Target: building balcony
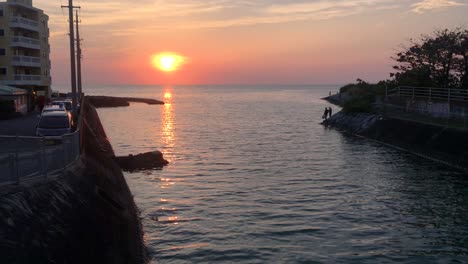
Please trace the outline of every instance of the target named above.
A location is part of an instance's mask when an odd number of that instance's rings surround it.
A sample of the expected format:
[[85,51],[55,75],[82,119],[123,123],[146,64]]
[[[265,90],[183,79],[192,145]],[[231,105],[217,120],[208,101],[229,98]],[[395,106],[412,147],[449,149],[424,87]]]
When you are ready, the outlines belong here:
[[40,57],[22,56],[21,56],[16,55],[12,57],[12,65],[15,66],[34,67],[41,67],[41,61]]
[[25,8],[29,10],[37,11],[40,10],[36,8],[31,5],[23,3],[21,0],[11,0],[6,3],[9,5],[11,5],[20,7]]
[[39,32],[39,23],[33,20],[27,19],[21,17],[15,16],[13,16],[10,20],[10,27],[17,28],[29,29],[28,30]]
[[42,77],[41,75],[26,75],[20,74],[18,75],[13,75],[13,79],[0,81],[0,84],[8,85],[12,86],[19,85],[25,85],[42,86],[46,86],[50,84],[50,82],[46,76]]
[[14,47],[21,47],[40,50],[40,41],[36,39],[29,38],[25,37],[15,36],[11,38],[11,46]]
[[15,82],[16,81],[41,81],[41,75],[27,75],[21,74],[19,75],[14,75]]

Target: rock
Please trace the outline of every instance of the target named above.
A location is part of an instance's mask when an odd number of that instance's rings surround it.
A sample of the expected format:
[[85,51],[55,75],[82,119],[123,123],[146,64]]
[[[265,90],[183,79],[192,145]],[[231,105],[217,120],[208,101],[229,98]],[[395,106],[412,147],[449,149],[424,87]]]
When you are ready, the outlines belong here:
[[341,111],[334,115],[330,118],[322,122],[323,125],[328,126],[335,127],[346,130],[353,133],[362,133],[366,131],[372,127],[380,118],[376,115],[365,113],[349,113],[347,114]]
[[163,154],[159,151],[154,151],[135,155],[131,155],[123,157],[115,157],[115,159],[122,169],[126,171],[133,171],[147,169],[161,168],[169,163],[168,161],[163,158]]

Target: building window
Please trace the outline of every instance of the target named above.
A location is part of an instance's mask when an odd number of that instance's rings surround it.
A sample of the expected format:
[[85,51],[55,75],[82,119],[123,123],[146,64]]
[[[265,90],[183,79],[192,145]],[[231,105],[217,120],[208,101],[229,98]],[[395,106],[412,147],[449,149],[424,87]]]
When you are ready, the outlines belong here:
[[0,75],[6,75],[7,73],[7,68],[0,68]]
[[6,55],[6,50],[4,48],[0,48],[0,56],[2,56]]
[[0,9],[0,16],[4,16],[4,14],[3,9]]
[[0,29],[0,36],[4,36],[5,32],[4,33],[4,29]]

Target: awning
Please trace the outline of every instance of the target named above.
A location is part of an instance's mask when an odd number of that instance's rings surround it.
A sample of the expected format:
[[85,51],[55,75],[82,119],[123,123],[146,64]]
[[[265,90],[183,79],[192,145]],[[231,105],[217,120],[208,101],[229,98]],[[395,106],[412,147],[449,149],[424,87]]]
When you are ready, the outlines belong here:
[[2,96],[8,95],[12,96],[13,95],[21,95],[26,94],[29,92],[26,90],[10,86],[2,85],[0,85],[0,95],[4,95]]

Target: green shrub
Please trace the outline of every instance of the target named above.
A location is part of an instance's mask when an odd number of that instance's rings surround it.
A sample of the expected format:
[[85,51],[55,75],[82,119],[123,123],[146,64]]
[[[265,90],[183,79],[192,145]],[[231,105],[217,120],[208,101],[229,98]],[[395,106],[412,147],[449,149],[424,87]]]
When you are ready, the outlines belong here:
[[357,79],[357,83],[353,84],[349,84],[344,86],[340,89],[340,93],[345,94],[350,98],[343,105],[343,110],[346,112],[372,112],[372,103],[375,102],[376,97],[385,95],[385,88],[388,84],[386,82],[382,81],[376,84],[370,84],[361,80],[362,79]]
[[364,112],[368,113],[372,111],[372,101],[367,98],[354,98],[345,102],[343,106],[343,111],[348,113],[357,112]]

